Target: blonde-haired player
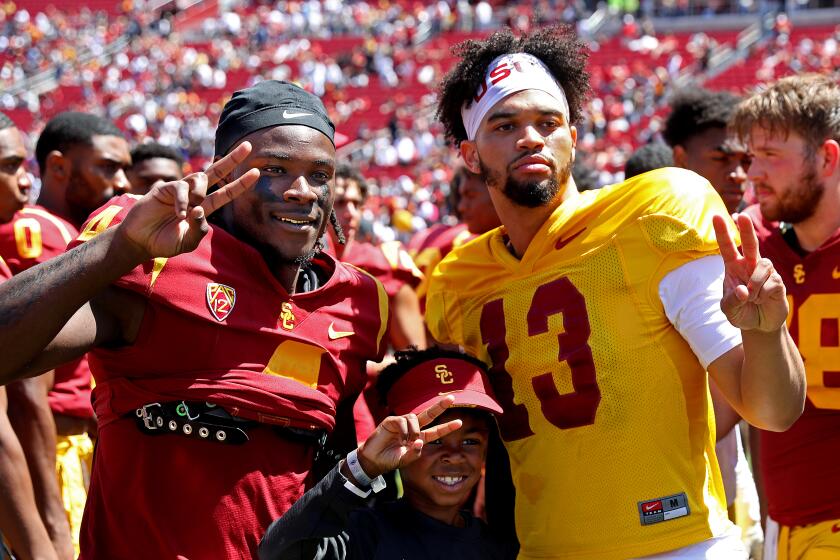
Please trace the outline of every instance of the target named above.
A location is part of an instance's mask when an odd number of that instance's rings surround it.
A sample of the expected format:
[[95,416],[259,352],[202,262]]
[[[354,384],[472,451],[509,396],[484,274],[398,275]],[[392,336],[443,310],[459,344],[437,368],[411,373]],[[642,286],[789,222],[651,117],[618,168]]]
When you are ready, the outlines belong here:
[[788,324],[806,364],[808,395],[803,416],[784,434],[760,431],[758,459],[768,514],[764,560],[824,560],[840,558],[840,370],[839,326],[840,316],[840,138],[840,87],[834,79],[824,76],[808,75],[782,79],[747,99],[736,112],[735,125],[741,135],[747,139],[755,158],[749,172],[759,203],[749,211],[760,217],[759,236],[761,251],[776,265],[786,285],[791,308]]

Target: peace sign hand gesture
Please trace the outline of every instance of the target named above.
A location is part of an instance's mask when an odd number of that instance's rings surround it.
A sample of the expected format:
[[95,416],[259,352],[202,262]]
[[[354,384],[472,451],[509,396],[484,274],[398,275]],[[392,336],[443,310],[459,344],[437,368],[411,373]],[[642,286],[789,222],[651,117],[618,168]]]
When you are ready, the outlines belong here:
[[778,330],[784,324],[788,314],[788,305],[784,283],[769,259],[762,258],[759,253],[757,236],[750,218],[744,214],[735,214],[734,218],[740,233],[743,255],[738,250],[730,234],[724,216],[713,216],[713,225],[725,268],[725,274],[721,307],[731,324],[743,330],[757,330],[767,332]]
[[424,430],[420,429],[432,422],[454,402],[454,396],[449,395],[444,397],[427,409],[418,414],[408,414],[401,416],[390,416],[385,419],[359,448],[357,455],[361,466],[365,473],[372,478],[409,464],[419,458],[424,444],[441,438],[459,429],[463,421],[456,419]]
[[222,186],[209,195],[206,190],[228,175],[247,157],[251,150],[250,142],[244,142],[228,154],[208,167],[205,172],[192,173],[181,180],[156,186],[133,206],[119,227],[119,232],[144,255],[143,260],[159,257],[169,257],[194,250],[209,230],[206,217],[251,188],[259,177],[258,169],[251,169],[235,180]]

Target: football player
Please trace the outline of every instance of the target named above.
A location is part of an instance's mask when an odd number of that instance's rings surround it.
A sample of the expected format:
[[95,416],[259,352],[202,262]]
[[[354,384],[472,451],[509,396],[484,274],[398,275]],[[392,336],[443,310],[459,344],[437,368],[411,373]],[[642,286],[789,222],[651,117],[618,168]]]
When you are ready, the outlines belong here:
[[[130,162],[128,145],[119,129],[111,122],[99,116],[77,112],[63,112],[49,121],[39,137],[36,146],[36,158],[40,169],[41,187],[37,205],[25,205],[9,223],[0,227],[0,255],[4,255],[14,275],[62,254],[88,215],[113,196],[125,192],[128,186],[125,171]],[[56,467],[64,509],[69,520],[72,539],[76,554],[79,550],[79,533],[86,499],[94,446],[90,434],[95,434],[96,428],[91,401],[91,376],[87,359],[81,357],[55,367],[53,382],[48,397],[55,424],[55,451],[40,453],[53,480]]]
[[804,360],[807,377],[807,397],[804,413],[791,429],[783,433],[762,430],[759,434],[758,458],[767,515],[764,560],[840,558],[840,463],[834,459],[840,455],[840,353],[837,330],[840,319],[840,138],[840,86],[828,76],[806,75],[781,79],[745,100],[736,113],[735,126],[754,154],[748,177],[754,186],[759,205],[749,209],[757,219],[761,254],[770,259],[784,280],[791,308],[787,322]]
[[516,529],[521,545],[520,558],[635,558],[664,553],[688,558],[747,557],[738,532],[728,519],[715,453],[707,369],[737,411],[750,422],[772,430],[785,430],[800,416],[804,400],[804,369],[785,325],[787,306],[783,283],[768,261],[759,257],[750,220],[743,216],[738,224],[744,244],[743,257],[735,248],[725,206],[707,181],[692,172],[671,168],[651,172],[612,187],[578,193],[571,175],[578,130],[574,127],[587,94],[586,49],[570,29],[557,26],[518,37],[508,30],[457,47],[461,60],[443,81],[438,112],[449,137],[458,145],[467,167],[484,177],[503,227],[449,253],[432,275],[425,318],[436,341],[461,346],[491,365],[490,378],[504,411],[499,425],[509,453],[516,494]]
[[[10,384],[8,396],[5,388],[0,388],[0,494],[0,528],[15,552],[20,556],[36,558],[71,558],[73,554],[69,528],[55,477],[55,429],[46,394],[52,376],[45,375],[40,378],[23,380]],[[0,223],[8,223],[26,203],[32,184],[26,168],[26,151],[21,133],[7,116],[0,112]],[[12,272],[0,255],[0,283],[11,278]]]
[[671,111],[665,123],[663,137],[672,148],[674,165],[694,171],[708,180],[721,197],[730,213],[741,209],[747,183],[747,172],[750,162],[750,157],[742,141],[728,127],[740,98],[727,91],[711,91],[700,88],[693,88],[678,92],[670,102]]
[[[416,289],[420,300],[421,310],[425,310],[425,302],[429,278],[432,272],[437,265],[452,249],[469,241],[475,237],[465,222],[454,225],[449,225],[442,223],[435,224],[413,236],[407,247],[410,255],[424,276],[423,280]],[[461,187],[469,178],[465,167],[459,166],[454,173],[450,186],[449,202],[456,216],[460,219],[458,212],[460,208]]]
[[171,147],[152,142],[138,145],[131,152],[131,166],[125,171],[130,184],[130,192],[141,196],[147,193],[154,186],[159,183],[175,181],[183,178],[184,159],[178,151]]
[[335,166],[334,128],[320,99],[293,84],[267,80],[235,93],[224,107],[216,133],[216,161],[206,171],[155,187],[142,198],[124,194],[93,213],[67,254],[27,270],[0,287],[0,345],[8,349],[0,376],[5,381],[42,370],[88,351],[95,379],[94,403],[99,423],[99,437],[81,539],[81,557],[119,558],[137,553],[156,558],[253,558],[264,529],[302,494],[315,454],[335,422],[335,409],[346,399],[355,399],[365,383],[364,363],[381,358],[388,319],[388,298],[378,281],[319,252],[316,243],[329,225],[333,201],[332,182]]

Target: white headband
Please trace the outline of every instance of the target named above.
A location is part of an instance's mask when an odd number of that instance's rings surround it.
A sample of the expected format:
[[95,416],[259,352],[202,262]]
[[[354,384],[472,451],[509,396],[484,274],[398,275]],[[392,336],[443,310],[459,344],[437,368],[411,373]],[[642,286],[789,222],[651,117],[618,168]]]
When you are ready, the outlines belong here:
[[480,123],[489,110],[507,96],[525,90],[534,89],[546,92],[561,103],[564,115],[569,121],[569,105],[564,91],[544,63],[532,55],[524,53],[513,53],[499,56],[490,63],[484,81],[473,99],[461,108],[461,114],[468,140],[473,140],[477,133]]

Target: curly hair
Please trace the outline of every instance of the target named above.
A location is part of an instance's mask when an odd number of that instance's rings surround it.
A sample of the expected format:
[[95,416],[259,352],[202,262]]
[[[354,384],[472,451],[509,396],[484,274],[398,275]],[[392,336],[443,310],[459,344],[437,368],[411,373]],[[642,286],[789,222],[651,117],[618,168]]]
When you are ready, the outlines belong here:
[[585,44],[578,39],[572,26],[559,25],[541,29],[529,34],[516,37],[510,29],[499,30],[484,41],[468,40],[453,47],[452,52],[462,59],[444,78],[440,86],[437,116],[444,126],[447,137],[457,145],[468,138],[461,115],[461,107],[473,101],[473,97],[485,79],[487,68],[494,59],[502,55],[521,52],[533,55],[544,63],[565,92],[570,110],[570,124],[577,122],[581,116],[583,106],[590,92],[589,75],[585,68],[590,54]]
[[683,146],[689,139],[711,128],[727,128],[741,99],[734,94],[726,91],[712,91],[705,89],[699,88],[679,91],[675,93],[670,102],[671,112],[667,118],[663,131],[663,138],[670,147]]

